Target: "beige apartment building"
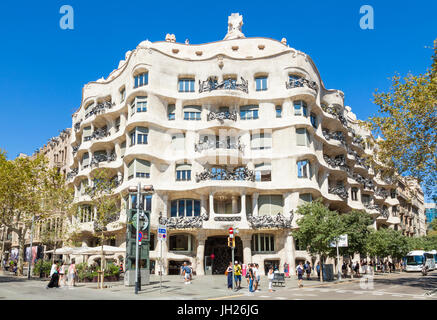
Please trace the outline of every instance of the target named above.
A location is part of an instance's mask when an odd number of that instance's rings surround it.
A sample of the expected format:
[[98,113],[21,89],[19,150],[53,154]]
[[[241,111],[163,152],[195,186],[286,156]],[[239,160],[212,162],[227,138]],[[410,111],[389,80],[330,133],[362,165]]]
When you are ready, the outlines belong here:
[[289,46],[285,37],[280,41],[267,38],[246,38],[242,32],[242,17],[234,13],[228,20],[228,32],[223,40],[199,45],[176,43],[174,35],[167,35],[166,40],[157,42],[143,41],[134,50],[126,52],[125,58],[107,77],[84,85],[80,108],[73,114],[70,145],[65,153],[68,181],[75,189],[75,199],[80,205],[80,212],[69,223],[79,226],[83,246],[94,246],[100,243],[92,236],[94,212],[84,191],[86,185],[92,185],[92,172],[98,168],[109,168],[117,182],[116,192],[122,196],[118,220],[108,226],[108,233],[116,236],[106,244],[123,248],[126,244],[126,210],[132,208],[133,202],[128,190],[139,185],[153,185],[154,193],[147,205],[151,211],[151,271],[158,273],[157,261],[161,247],[156,235],[158,224],[165,223],[169,229],[168,240],[162,243],[164,274],[177,274],[182,261],[190,261],[197,275],[223,273],[232,256],[227,244],[228,227],[237,228],[235,258],[245,263],[259,263],[262,272],[267,265],[277,265],[282,272],[286,263],[293,269],[300,260],[313,260],[289,233],[297,226],[297,206],[321,198],[331,209],[346,213],[353,209],[366,210],[374,220],[374,228],[402,229],[405,235],[421,235],[425,233],[423,202],[423,193],[417,184],[413,202],[396,179],[383,179],[366,160],[373,155],[370,133],[359,126],[356,116],[344,102],[344,92],[326,87],[311,57]]

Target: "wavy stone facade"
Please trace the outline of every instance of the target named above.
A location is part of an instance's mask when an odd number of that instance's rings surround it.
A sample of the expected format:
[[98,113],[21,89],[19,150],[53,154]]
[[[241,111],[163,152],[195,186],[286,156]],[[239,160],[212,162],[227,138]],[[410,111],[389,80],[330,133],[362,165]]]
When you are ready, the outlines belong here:
[[[76,201],[86,206],[88,198],[82,194],[83,183],[92,183],[90,176],[96,168],[109,168],[118,182],[117,191],[123,196],[119,218],[122,227],[107,228],[116,236],[115,246],[123,246],[125,241],[126,208],[130,208],[128,189],[139,184],[152,185],[155,191],[151,203],[151,233],[155,234],[150,257],[153,261],[159,257],[160,244],[155,240],[158,223],[167,223],[169,230],[168,241],[163,243],[164,274],[174,273],[181,261],[191,261],[197,274],[202,276],[209,268],[209,257],[212,252],[216,257],[212,272],[221,273],[222,264],[229,261],[225,238],[229,227],[238,228],[236,258],[241,261],[259,263],[262,270],[267,264],[277,264],[282,272],[285,262],[293,268],[298,260],[310,259],[309,255],[298,247],[290,233],[299,217],[295,210],[301,203],[319,198],[332,209],[345,213],[353,209],[366,210],[374,219],[375,229],[384,226],[397,229],[401,222],[393,207],[399,205],[398,196],[390,197],[390,191],[396,188],[396,182],[380,178],[365,159],[372,157],[372,150],[366,140],[370,134],[358,126],[356,117],[344,103],[343,91],[326,89],[314,63],[309,56],[286,45],[286,39],[281,42],[266,38],[246,38],[233,29],[236,35],[221,41],[199,45],[180,44],[173,41],[157,42],[142,41],[135,50],[127,52],[125,58],[108,78],[85,84],[80,108],[73,114],[69,182],[76,188]],[[92,212],[73,220],[81,226],[84,243],[91,245]]]

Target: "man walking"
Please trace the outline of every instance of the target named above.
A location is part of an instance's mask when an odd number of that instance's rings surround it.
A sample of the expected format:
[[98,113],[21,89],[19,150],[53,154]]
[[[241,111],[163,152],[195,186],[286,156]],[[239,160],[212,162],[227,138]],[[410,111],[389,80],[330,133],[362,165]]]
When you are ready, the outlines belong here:
[[184,276],[184,283],[187,284],[191,284],[191,268],[189,267],[188,266],[186,262],[184,262],[182,271]]
[[298,278],[298,286],[299,288],[303,287],[302,282],[303,279],[304,269],[302,262],[299,262],[299,264],[296,269],[296,271]]
[[237,262],[239,261],[235,261],[234,269],[234,273],[235,279],[236,289],[241,289],[241,276],[242,270],[241,265]]

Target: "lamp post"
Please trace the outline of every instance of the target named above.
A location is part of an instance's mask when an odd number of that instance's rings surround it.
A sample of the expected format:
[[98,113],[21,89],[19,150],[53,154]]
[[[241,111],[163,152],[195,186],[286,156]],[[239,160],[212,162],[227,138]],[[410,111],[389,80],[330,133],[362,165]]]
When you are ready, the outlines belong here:
[[136,267],[135,271],[136,275],[135,286],[135,294],[138,294],[138,291],[140,291],[140,283],[141,275],[140,277],[139,258],[139,240],[140,218],[139,220],[140,214],[139,215],[140,209],[140,198],[141,192],[140,194],[141,187],[141,183],[138,183],[137,194],[137,202],[136,227],[137,225],[136,232],[136,260],[135,267]]
[[33,215],[32,218],[31,230],[30,237],[30,257],[28,269],[28,273],[27,277],[30,281],[31,275],[31,270],[33,257],[32,253],[33,239],[33,233],[34,223],[36,219],[35,220],[35,215]]

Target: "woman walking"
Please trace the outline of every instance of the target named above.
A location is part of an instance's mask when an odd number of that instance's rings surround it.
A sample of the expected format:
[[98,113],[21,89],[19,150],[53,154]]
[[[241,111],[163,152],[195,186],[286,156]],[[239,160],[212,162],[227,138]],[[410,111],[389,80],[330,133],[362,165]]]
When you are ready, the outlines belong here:
[[298,286],[299,288],[303,287],[302,283],[304,271],[304,268],[302,262],[300,262],[296,269],[298,277]]
[[72,259],[71,263],[68,269],[68,279],[70,288],[72,285],[74,288],[75,284],[75,278],[77,273],[75,265],[75,259]]
[[65,273],[66,269],[66,265],[65,261],[61,261],[61,265],[59,271],[59,286],[62,287],[66,285],[66,277]]
[[50,281],[46,288],[51,288],[55,287],[58,288],[59,286],[59,267],[58,262],[55,262],[57,263],[52,266],[51,277]]
[[227,280],[227,285],[228,289],[232,289],[233,285],[233,269],[232,262],[230,262],[226,270]]
[[273,292],[272,286],[273,282],[274,276],[273,268],[271,266],[268,272],[269,289],[269,292]]

